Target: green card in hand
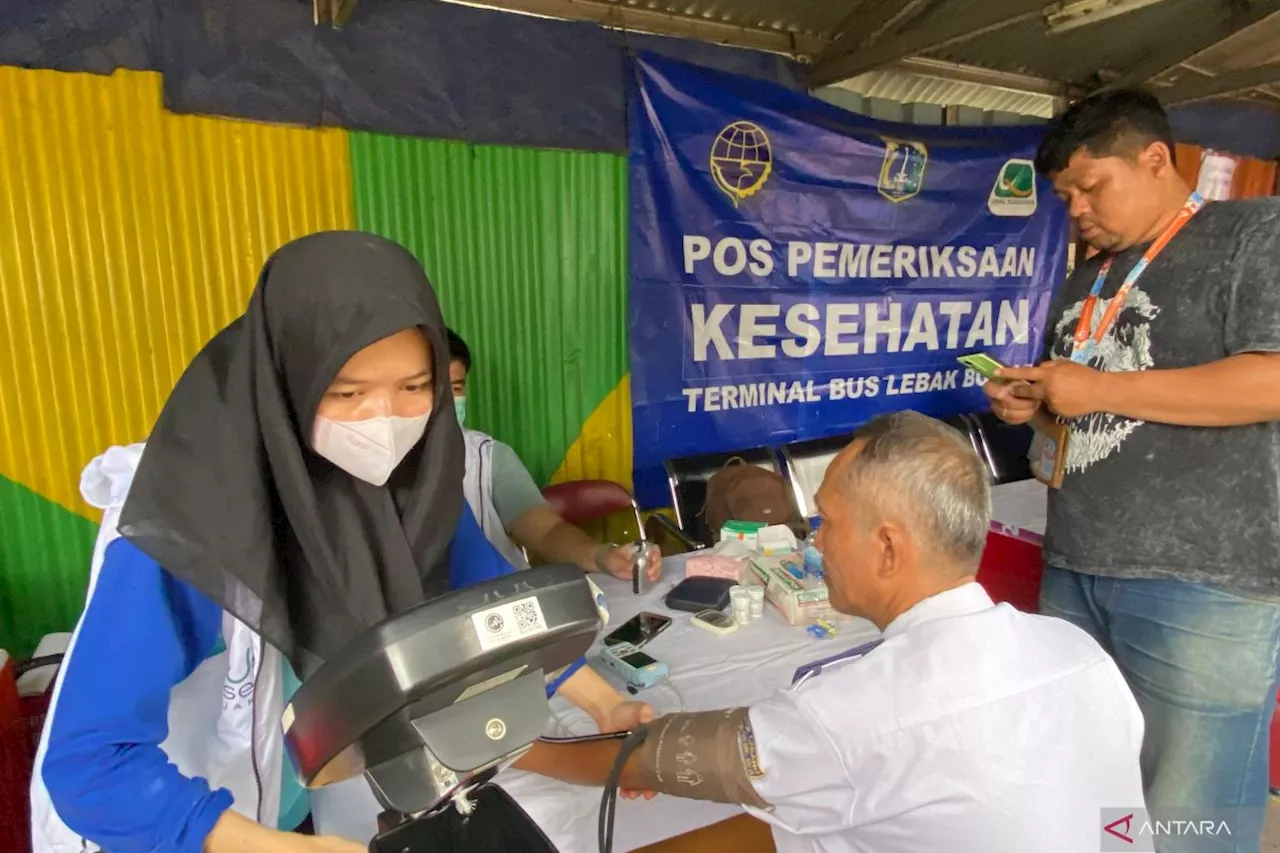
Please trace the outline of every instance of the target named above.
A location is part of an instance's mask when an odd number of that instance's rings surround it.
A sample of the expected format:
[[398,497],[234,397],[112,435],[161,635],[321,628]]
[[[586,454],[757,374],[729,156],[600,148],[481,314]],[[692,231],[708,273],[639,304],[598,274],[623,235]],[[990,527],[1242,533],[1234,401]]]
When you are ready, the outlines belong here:
[[984,353],[974,353],[957,357],[958,361],[988,379],[999,381],[996,371],[1005,366],[1000,362]]

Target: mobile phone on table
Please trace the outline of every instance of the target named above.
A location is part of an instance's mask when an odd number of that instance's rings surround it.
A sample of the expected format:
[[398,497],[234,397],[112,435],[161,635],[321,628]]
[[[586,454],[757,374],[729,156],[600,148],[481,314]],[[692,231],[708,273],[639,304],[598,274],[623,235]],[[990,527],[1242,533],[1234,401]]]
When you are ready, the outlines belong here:
[[627,643],[639,648],[658,635],[671,624],[671,617],[649,612],[643,612],[633,617],[608,634],[604,640],[604,646],[609,647],[622,643]]
[[995,372],[1006,366],[1001,362],[987,354],[979,352],[960,356],[956,359],[962,364],[989,380],[996,381],[1003,381]]

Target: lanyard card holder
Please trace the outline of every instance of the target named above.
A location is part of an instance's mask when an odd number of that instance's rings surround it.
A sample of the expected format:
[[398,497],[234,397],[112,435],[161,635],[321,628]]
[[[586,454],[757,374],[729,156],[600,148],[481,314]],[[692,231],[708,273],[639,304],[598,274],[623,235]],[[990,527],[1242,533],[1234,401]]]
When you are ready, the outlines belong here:
[[1061,488],[1064,478],[1070,439],[1070,428],[1054,416],[1038,416],[1031,421],[1034,432],[1028,456],[1031,470],[1035,478],[1050,488],[1057,489]]

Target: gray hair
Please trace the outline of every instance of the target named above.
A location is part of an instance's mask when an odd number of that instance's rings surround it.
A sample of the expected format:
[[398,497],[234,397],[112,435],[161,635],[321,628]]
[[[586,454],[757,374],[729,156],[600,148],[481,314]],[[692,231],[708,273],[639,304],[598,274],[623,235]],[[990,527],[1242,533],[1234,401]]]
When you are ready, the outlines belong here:
[[940,555],[953,558],[964,567],[976,569],[986,541],[990,519],[990,493],[988,469],[957,430],[940,421],[912,411],[902,411],[876,417],[856,432],[853,440],[864,444],[847,465],[843,485],[849,499],[860,501],[882,516],[895,515],[914,527]]

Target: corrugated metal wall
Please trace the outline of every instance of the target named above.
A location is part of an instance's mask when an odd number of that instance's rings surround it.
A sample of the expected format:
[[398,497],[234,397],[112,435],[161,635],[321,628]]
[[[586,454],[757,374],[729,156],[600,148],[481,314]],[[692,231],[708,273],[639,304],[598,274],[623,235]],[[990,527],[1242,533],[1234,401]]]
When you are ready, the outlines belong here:
[[[353,134],[351,140],[357,225],[404,243],[418,256],[441,295],[448,321],[468,341],[474,360],[467,424],[491,433],[515,447],[537,480],[544,483],[558,468],[588,418],[621,382],[628,366],[626,343],[626,160],[616,155],[478,146],[442,141]],[[617,404],[604,410],[611,422],[619,418]]]
[[65,516],[90,513],[77,494],[79,473],[87,461],[110,445],[143,439],[180,371],[205,341],[240,312],[262,262],[275,247],[299,234],[352,225],[347,134],[173,115],[162,111],[159,75],[123,72],[110,78],[0,67],[0,305],[5,327],[0,344],[0,474],[9,481],[0,495],[0,640],[21,649],[45,630],[64,629],[81,605],[93,524]]

